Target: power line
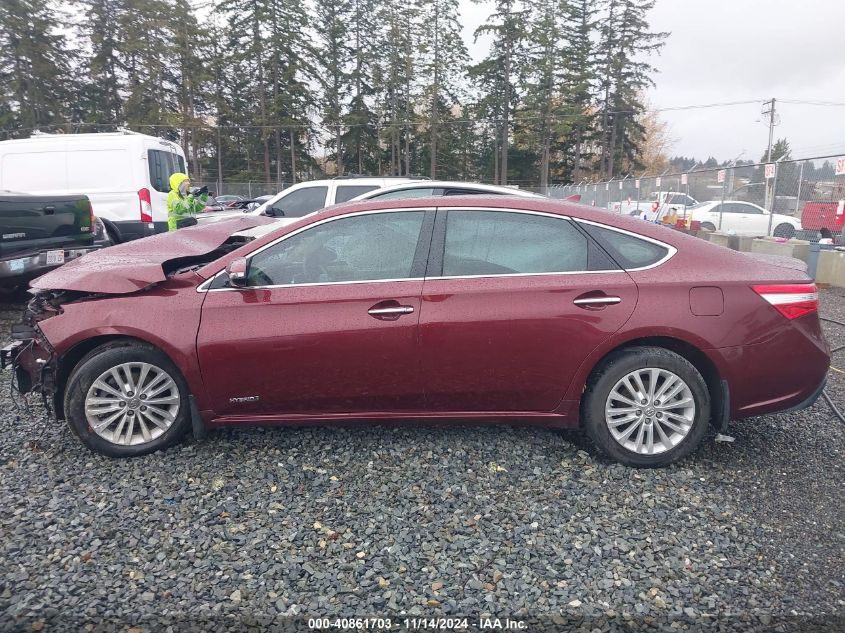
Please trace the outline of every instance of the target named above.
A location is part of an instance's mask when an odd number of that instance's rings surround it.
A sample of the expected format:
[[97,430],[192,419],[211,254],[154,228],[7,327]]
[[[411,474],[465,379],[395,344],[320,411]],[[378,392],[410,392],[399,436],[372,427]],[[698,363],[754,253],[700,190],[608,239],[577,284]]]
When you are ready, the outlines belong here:
[[781,103],[797,104],[802,105],[808,105],[828,107],[845,107],[845,102],[816,101],[806,100],[801,100],[779,99]]

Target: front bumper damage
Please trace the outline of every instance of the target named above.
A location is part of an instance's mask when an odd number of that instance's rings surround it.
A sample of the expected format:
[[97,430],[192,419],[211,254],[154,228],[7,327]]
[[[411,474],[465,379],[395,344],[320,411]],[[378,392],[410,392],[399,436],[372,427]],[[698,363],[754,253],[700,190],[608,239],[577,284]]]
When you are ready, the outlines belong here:
[[59,313],[61,309],[57,303],[58,295],[49,292],[37,294],[29,303],[21,323],[12,326],[11,336],[12,340],[0,350],[0,367],[11,369],[11,386],[13,393],[24,395],[31,393],[39,393],[48,412],[52,414],[57,382],[57,358],[55,351],[38,326],[39,321]]

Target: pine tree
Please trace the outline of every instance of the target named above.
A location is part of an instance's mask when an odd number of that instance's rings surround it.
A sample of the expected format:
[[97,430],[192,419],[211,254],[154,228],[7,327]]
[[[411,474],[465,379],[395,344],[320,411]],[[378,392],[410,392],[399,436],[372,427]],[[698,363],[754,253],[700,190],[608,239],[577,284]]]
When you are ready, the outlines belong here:
[[348,36],[348,25],[352,11],[351,3],[347,0],[315,0],[315,20],[322,25],[317,31],[320,44],[317,58],[321,85],[321,96],[320,103],[323,125],[332,133],[326,144],[330,158],[334,160],[337,175],[343,175],[344,155],[342,140],[342,117],[344,112],[343,105],[351,91],[349,70],[352,62],[352,50],[349,45]]
[[604,61],[602,84],[603,95],[602,114],[602,170],[605,178],[612,178],[617,167],[637,167],[638,146],[642,138],[643,129],[634,115],[644,109],[639,97],[645,89],[653,84],[651,77],[654,68],[644,60],[646,56],[659,50],[667,34],[651,32],[647,14],[653,7],[656,0],[608,0],[607,16],[602,27],[602,50]]
[[496,0],[494,12],[488,18],[487,22],[476,30],[476,38],[483,34],[490,34],[494,38],[489,55],[472,69],[472,74],[480,81],[484,95],[481,101],[483,105],[481,110],[498,119],[498,133],[499,137],[498,164],[494,177],[494,181],[504,185],[508,178],[508,155],[512,125],[511,114],[518,100],[517,88],[519,64],[526,38],[527,9],[518,0]]
[[563,77],[565,110],[569,118],[570,133],[565,140],[562,149],[564,168],[558,175],[561,179],[570,179],[575,182],[581,182],[583,163],[592,157],[587,149],[593,140],[596,121],[595,116],[595,91],[597,80],[597,58],[593,43],[597,25],[596,20],[597,9],[593,0],[569,0],[563,4],[563,35],[566,47],[566,56],[561,65]]
[[5,114],[0,111],[0,115],[7,119],[7,128],[20,128],[26,134],[37,128],[65,122],[73,85],[70,68],[71,52],[67,49],[64,39],[58,32],[59,20],[54,3],[41,0],[3,0],[0,4],[0,99],[7,107]]
[[169,3],[162,0],[125,0],[124,9],[118,18],[118,30],[121,34],[122,66],[127,78],[124,101],[124,117],[128,125],[149,131],[142,126],[146,124],[156,126],[168,124],[173,127],[161,132],[172,138],[178,138],[178,117],[173,116],[179,109],[177,90],[173,75],[173,61],[174,53],[171,10]]
[[297,164],[304,159],[307,139],[311,137],[309,110],[316,106],[316,99],[309,85],[317,80],[317,71],[314,64],[315,51],[311,44],[307,28],[311,16],[306,6],[295,0],[270,0],[269,7],[271,37],[268,42],[269,56],[268,71],[272,85],[272,97],[270,109],[272,124],[277,126],[274,131],[276,155],[276,181],[282,181],[283,164],[287,163],[292,182],[296,182]]
[[521,131],[523,152],[528,152],[522,157],[537,168],[540,175],[540,186],[544,191],[548,186],[553,136],[567,132],[562,92],[560,67],[567,64],[561,19],[566,0],[540,0],[532,6],[525,50],[525,95],[521,110],[523,121],[518,127]]
[[345,157],[345,168],[360,174],[378,172],[379,162],[379,147],[378,118],[371,107],[374,95],[374,74],[377,70],[377,44],[375,16],[379,13],[378,6],[375,2],[366,3],[362,0],[352,0],[352,11],[349,32],[352,45],[354,58],[350,74],[352,89],[352,98],[343,121],[347,129],[341,138],[346,148]]
[[122,66],[120,57],[123,46],[119,24],[120,17],[125,10],[124,0],[85,0],[83,6],[82,21],[79,29],[81,37],[88,43],[90,52],[82,61],[86,81],[79,92],[80,98],[77,113],[78,121],[93,122],[117,125],[123,123],[123,81],[121,75]]
[[385,160],[389,162],[388,174],[393,175],[410,174],[411,140],[416,130],[410,127],[413,111],[414,89],[413,80],[418,71],[420,31],[419,4],[400,0],[383,0],[380,4],[381,10],[378,20],[382,27],[382,34],[377,45],[377,60],[379,81],[375,84],[376,107],[383,119],[382,138],[389,148],[385,153]]
[[458,4],[456,0],[432,0],[419,3],[420,17],[420,39],[419,43],[420,61],[418,67],[423,78],[421,89],[427,114],[429,169],[431,178],[436,178],[439,162],[449,155],[442,152],[440,147],[441,121],[447,126],[445,134],[449,134],[449,120],[454,118],[454,112],[460,110],[460,95],[462,91],[463,71],[468,60],[468,55],[461,36],[461,27],[458,17]]

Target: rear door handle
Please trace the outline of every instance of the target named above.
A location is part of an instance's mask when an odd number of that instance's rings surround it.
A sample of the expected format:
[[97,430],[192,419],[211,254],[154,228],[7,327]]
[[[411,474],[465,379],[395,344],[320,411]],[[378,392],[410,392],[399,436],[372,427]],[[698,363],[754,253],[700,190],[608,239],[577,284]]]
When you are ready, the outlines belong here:
[[368,314],[375,316],[388,315],[401,315],[415,312],[413,306],[399,306],[397,307],[375,308],[368,309]]
[[406,314],[410,314],[414,312],[414,307],[407,305],[400,305],[396,300],[388,300],[376,304],[368,310],[368,314],[373,317],[382,320],[395,320]]
[[573,303],[578,306],[593,307],[601,307],[620,303],[623,300],[617,296],[612,296],[601,294],[603,295],[584,296],[580,296],[573,300]]

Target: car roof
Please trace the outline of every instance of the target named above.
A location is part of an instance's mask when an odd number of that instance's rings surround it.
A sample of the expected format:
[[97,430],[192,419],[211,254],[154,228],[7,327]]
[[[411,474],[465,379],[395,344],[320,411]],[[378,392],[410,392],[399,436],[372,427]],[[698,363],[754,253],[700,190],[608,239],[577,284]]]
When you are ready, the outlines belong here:
[[402,191],[411,188],[425,187],[426,188],[445,188],[449,187],[458,188],[471,188],[494,193],[527,197],[538,196],[538,194],[513,187],[472,182],[437,180],[416,180],[388,186],[362,194],[354,199],[355,201],[368,199],[373,196],[382,195],[395,191]]
[[[285,224],[276,223],[266,229],[262,226],[256,230],[240,229],[244,235],[255,239],[226,256],[222,260],[244,255],[310,225],[327,219],[383,210],[422,209],[494,210],[499,209],[557,215],[612,228],[654,240],[673,247],[711,258],[717,255],[723,259],[737,257],[740,264],[747,264],[745,254],[725,249],[672,228],[644,221],[636,217],[622,215],[597,207],[588,206],[570,201],[533,196],[520,197],[496,195],[491,196],[474,195],[470,196],[431,197],[387,200],[352,201],[332,206]],[[197,271],[200,276],[209,277],[220,272],[221,260],[215,260]]]
[[440,196],[385,200],[372,200],[352,201],[328,207],[303,217],[296,222],[285,225],[285,228],[298,227],[318,220],[368,211],[404,209],[441,209],[483,210],[510,209],[520,211],[530,211],[571,217],[575,219],[590,221],[637,233],[641,235],[669,243],[678,239],[687,238],[696,242],[702,242],[697,238],[685,235],[673,229],[647,222],[638,218],[622,215],[597,207],[588,206],[575,202],[538,196],[469,195],[444,197]]

